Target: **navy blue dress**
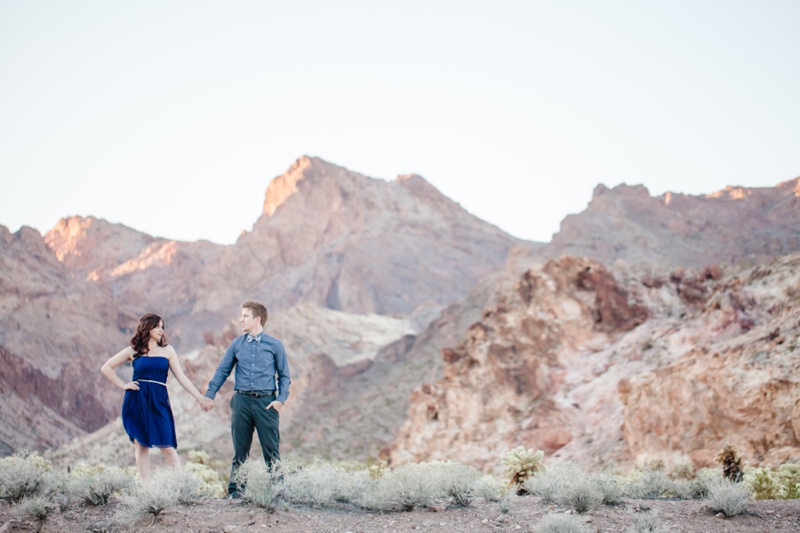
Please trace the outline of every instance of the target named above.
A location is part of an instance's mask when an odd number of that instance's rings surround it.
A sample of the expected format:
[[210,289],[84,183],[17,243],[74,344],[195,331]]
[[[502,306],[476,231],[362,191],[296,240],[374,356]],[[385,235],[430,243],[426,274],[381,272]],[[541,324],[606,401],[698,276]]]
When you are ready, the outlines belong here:
[[142,355],[133,360],[133,380],[138,382],[139,390],[126,390],[122,407],[122,420],[123,426],[130,439],[145,447],[168,447],[177,448],[177,443],[174,420],[166,384],[169,367],[168,357],[154,356],[150,357]]

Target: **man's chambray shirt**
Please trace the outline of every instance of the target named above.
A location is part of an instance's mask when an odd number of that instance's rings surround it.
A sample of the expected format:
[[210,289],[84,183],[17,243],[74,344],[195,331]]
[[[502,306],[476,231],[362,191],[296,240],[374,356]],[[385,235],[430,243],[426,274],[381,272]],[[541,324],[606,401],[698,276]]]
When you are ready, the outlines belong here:
[[[249,334],[245,334],[233,340],[226,352],[214,376],[210,382],[205,396],[213,399],[220,388],[228,378],[234,366],[236,367],[234,389],[242,391],[254,391],[277,390],[277,400],[284,404],[289,395],[290,375],[288,364],[284,348],[281,342],[262,331],[255,339],[248,342]],[[276,373],[278,377],[278,387],[275,379]]]

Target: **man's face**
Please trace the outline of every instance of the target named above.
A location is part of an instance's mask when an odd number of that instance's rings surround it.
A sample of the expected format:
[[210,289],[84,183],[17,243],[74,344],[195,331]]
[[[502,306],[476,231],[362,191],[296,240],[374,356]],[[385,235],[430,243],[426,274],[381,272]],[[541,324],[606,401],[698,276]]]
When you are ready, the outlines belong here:
[[254,317],[251,309],[247,308],[243,308],[241,313],[240,322],[242,329],[245,333],[249,333],[257,329],[260,324],[260,317]]

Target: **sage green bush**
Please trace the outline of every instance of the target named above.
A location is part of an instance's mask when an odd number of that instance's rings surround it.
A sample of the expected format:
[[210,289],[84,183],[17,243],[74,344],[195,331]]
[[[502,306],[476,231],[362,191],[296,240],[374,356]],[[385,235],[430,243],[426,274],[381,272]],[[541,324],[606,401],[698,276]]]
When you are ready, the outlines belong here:
[[0,459],[0,497],[11,502],[18,502],[27,497],[47,495],[57,490],[58,483],[50,462],[40,456],[32,454],[23,449],[8,457]]

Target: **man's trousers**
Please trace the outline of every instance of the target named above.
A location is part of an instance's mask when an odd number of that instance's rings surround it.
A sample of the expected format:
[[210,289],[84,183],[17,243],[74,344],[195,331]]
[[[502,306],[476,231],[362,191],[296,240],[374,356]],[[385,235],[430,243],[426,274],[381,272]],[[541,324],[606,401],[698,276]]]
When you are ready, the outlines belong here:
[[267,406],[276,399],[275,394],[257,397],[234,393],[230,403],[231,411],[231,431],[234,449],[234,457],[232,462],[231,477],[228,487],[229,495],[237,491],[237,486],[233,479],[239,466],[247,460],[251,448],[254,428],[258,433],[263,456],[268,468],[272,468],[273,464],[280,460],[279,449],[279,413],[273,408],[266,410]]

